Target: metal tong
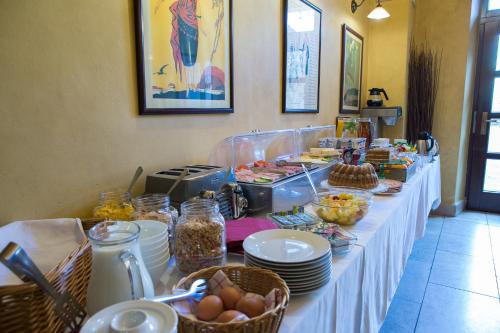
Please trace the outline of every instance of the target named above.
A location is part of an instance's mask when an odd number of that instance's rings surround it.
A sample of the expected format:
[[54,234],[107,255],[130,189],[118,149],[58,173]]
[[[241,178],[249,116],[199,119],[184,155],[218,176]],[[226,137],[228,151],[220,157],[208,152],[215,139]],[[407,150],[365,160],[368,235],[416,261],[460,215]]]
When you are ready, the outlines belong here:
[[0,253],[0,261],[22,280],[26,282],[31,281],[38,285],[44,292],[54,299],[55,302],[54,311],[67,327],[72,331],[77,332],[81,326],[87,314],[83,307],[72,295],[67,292],[59,293],[50,283],[41,272],[24,250],[24,249],[14,242],[10,242]]
[[150,298],[146,298],[146,300],[162,303],[171,303],[191,298],[195,299],[196,301],[200,301],[204,297],[207,290],[207,285],[206,280],[202,279],[198,279],[193,282],[190,287],[187,291],[182,293],[171,295],[166,295]]

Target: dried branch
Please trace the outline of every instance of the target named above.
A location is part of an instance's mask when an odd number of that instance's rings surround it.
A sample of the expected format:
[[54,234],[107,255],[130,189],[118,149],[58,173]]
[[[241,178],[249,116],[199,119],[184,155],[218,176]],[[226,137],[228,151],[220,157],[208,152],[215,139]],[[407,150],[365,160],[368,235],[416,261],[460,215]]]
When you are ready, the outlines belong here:
[[414,143],[418,140],[418,134],[422,131],[432,132],[433,122],[433,117],[435,109],[435,104],[438,91],[442,56],[442,51],[439,52],[431,50],[426,40],[420,47],[417,47],[413,39],[410,46],[408,78],[408,102],[407,125],[407,138],[409,142]]

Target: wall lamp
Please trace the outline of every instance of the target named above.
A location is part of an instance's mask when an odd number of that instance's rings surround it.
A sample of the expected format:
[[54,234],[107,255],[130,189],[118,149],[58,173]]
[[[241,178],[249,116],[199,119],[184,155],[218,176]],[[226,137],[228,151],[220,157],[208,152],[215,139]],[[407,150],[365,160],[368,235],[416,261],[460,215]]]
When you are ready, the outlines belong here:
[[[390,14],[383,8],[381,4],[381,0],[377,0],[377,6],[369,13],[367,17],[370,19],[379,20],[384,19],[390,17]],[[359,7],[365,2],[365,0],[361,0],[359,4],[355,1],[357,0],[352,0],[351,3],[351,10],[353,14],[354,14]]]

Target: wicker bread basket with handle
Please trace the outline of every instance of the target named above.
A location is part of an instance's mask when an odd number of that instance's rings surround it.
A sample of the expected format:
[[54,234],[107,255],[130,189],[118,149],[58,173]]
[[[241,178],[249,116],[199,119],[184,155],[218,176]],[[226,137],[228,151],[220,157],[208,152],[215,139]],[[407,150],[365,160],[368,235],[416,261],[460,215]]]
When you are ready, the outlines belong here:
[[[0,286],[0,332],[5,333],[11,333],[28,332],[33,333],[64,332],[64,325],[53,310],[54,302],[52,298],[48,296],[37,286],[33,283],[24,283],[24,284],[9,286]],[[59,292],[67,291],[77,299],[80,304],[85,305],[86,303],[87,289],[91,271],[92,256],[90,244],[86,236],[82,243],[60,263],[45,275],[47,279],[56,289]],[[88,226],[93,225],[89,223]]]
[[289,290],[285,281],[276,274],[269,270],[258,268],[242,266],[225,266],[221,267],[215,266],[198,271],[179,281],[178,286],[180,286],[186,281],[193,281],[201,278],[209,280],[217,271],[222,270],[231,281],[245,291],[259,294],[264,296],[268,294],[272,289],[277,288],[282,296],[281,302],[272,310],[246,321],[230,323],[211,323],[189,318],[181,314],[179,316],[178,333],[277,333],[289,302]]

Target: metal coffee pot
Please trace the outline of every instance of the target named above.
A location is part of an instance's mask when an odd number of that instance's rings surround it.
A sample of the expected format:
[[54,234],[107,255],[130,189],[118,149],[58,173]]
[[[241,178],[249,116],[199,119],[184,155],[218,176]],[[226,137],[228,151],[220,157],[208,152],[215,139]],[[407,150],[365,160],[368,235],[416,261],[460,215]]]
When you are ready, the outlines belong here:
[[439,153],[439,146],[436,139],[434,139],[430,133],[423,131],[425,132],[420,132],[418,136],[417,147],[418,154],[423,155],[433,156],[437,156]]

